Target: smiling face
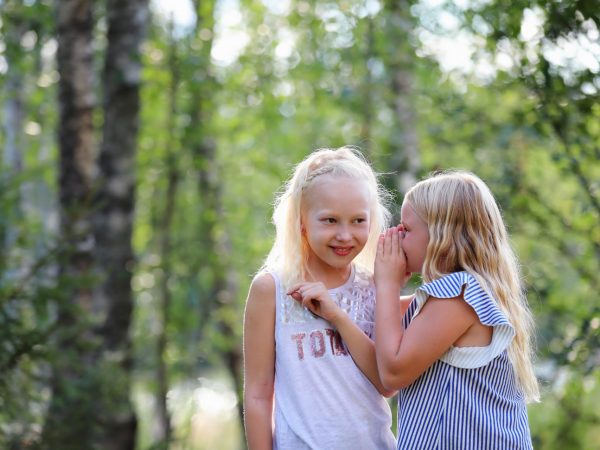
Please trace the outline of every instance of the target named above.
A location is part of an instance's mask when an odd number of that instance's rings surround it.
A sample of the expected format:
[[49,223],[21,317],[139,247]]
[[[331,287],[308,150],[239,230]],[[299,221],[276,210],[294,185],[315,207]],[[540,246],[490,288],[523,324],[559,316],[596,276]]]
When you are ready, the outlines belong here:
[[402,243],[402,247],[407,259],[407,271],[415,273],[421,273],[424,262],[429,241],[429,233],[427,224],[416,214],[409,202],[405,201],[402,206],[401,212],[402,224],[404,228],[404,237]]
[[321,175],[305,190],[302,203],[302,224],[303,236],[309,248],[308,264],[312,273],[319,273],[349,269],[352,261],[361,251],[367,242],[369,236],[370,218],[370,195],[367,185],[364,181],[347,177],[338,177],[330,175]]

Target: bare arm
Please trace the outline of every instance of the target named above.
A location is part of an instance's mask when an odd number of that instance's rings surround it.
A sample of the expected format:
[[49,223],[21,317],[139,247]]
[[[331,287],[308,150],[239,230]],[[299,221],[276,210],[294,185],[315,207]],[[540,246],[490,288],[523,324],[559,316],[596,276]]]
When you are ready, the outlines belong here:
[[410,306],[410,305],[414,299],[415,295],[413,293],[412,295],[406,296],[401,296],[400,299],[400,311],[402,318]]
[[410,325],[404,332],[395,354],[391,354],[385,370],[385,380],[388,387],[402,388],[408,386],[422,374],[450,348],[456,341],[468,331],[470,327],[478,322],[478,317],[472,308],[460,297],[449,299],[440,299],[429,297],[419,314],[413,320]]
[[348,315],[341,311],[340,314],[335,317],[330,321],[340,334],[350,353],[355,363],[381,394],[387,397],[390,397],[395,394],[396,390],[388,389],[384,386],[380,378],[376,360],[375,343],[352,321]]
[[275,282],[269,274],[261,274],[254,279],[250,288],[247,300],[244,318],[244,417],[246,438],[249,450],[268,450],[272,448],[272,418],[274,389],[275,345],[274,333],[275,329]]
[[304,306],[317,315],[329,321],[339,332],[355,363],[381,394],[388,397],[393,395],[395,391],[389,390],[384,387],[379,376],[375,354],[375,344],[350,318],[345,312],[340,309],[330,297],[327,288],[321,282],[305,282],[292,287],[288,293],[295,299],[302,302]]
[[398,389],[408,386],[426,370],[449,349],[451,345],[473,325],[478,322],[478,318],[470,306],[459,297],[455,299],[441,299],[429,298],[420,313],[411,323],[407,330],[403,330],[401,304],[397,300],[399,291],[405,282],[405,275],[406,260],[401,248],[401,235],[393,229],[379,241],[375,272],[375,280],[377,288],[376,317],[376,349],[378,368],[383,384],[390,389]]

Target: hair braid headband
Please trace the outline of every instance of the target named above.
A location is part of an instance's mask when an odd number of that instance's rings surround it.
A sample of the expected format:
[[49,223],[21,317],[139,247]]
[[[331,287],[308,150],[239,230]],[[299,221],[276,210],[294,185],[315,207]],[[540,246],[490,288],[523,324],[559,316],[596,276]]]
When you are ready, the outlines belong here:
[[331,166],[327,166],[323,167],[320,167],[316,169],[311,171],[307,176],[302,186],[302,189],[305,189],[313,180],[319,176],[332,172],[333,172],[334,168]]

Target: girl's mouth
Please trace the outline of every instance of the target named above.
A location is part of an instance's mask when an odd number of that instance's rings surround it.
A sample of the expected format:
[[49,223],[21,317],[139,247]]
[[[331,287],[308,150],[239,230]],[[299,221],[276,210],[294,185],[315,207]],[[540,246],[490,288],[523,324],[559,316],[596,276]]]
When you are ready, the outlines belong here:
[[332,247],[332,249],[336,255],[341,256],[346,256],[350,254],[352,250],[352,247]]

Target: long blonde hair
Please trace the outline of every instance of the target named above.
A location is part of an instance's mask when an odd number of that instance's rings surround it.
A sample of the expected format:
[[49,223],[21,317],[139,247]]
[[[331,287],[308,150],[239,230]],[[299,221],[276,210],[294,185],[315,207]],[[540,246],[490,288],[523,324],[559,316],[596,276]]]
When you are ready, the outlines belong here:
[[527,401],[539,401],[539,385],[533,369],[533,342],[534,325],[532,313],[529,309],[521,280],[519,264],[510,244],[507,231],[499,208],[490,190],[482,180],[473,174],[465,171],[447,171],[438,173],[418,183],[406,194],[405,199],[414,209],[416,213],[428,226],[429,240],[422,272],[423,282],[429,282],[452,272],[463,270],[474,276],[486,292],[494,298],[515,330],[515,336],[508,350],[508,355],[513,365],[519,383]]
[[[369,190],[371,201],[369,237],[365,246],[353,262],[372,273],[376,253],[378,237],[389,225],[391,216],[387,207],[390,195],[378,181],[377,175],[357,148],[348,146],[335,149],[319,149],[313,152],[296,166],[290,179],[286,182],[284,190],[276,196],[273,217],[273,222],[276,228],[276,235],[274,243],[261,270],[277,270],[285,286],[307,279],[308,273],[308,248],[304,243],[301,231],[301,215],[302,205],[305,200],[303,193],[318,177],[325,174],[335,176],[346,177],[363,181]],[[345,201],[340,197],[340,202]]]

